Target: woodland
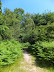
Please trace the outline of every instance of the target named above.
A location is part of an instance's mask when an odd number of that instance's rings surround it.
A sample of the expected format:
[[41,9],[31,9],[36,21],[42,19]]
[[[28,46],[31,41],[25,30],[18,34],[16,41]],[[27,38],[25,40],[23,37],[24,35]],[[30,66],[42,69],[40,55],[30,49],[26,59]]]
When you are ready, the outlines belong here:
[[23,57],[22,54],[23,56],[23,51],[22,51],[24,47],[27,47],[27,51],[33,56],[37,58],[36,59],[40,62],[44,62],[43,61],[49,64],[50,64],[50,66],[54,64],[54,12],[48,11],[50,12],[46,12],[45,10],[45,12],[41,14],[37,13],[39,14],[34,14],[26,13],[25,15],[25,11],[21,8],[17,8],[13,10],[15,11],[11,11],[10,9],[6,8],[4,8],[4,12],[2,12],[2,8],[1,7],[2,5],[1,0],[0,1],[0,66],[6,66],[12,64],[17,60],[15,59],[20,59],[18,58]]

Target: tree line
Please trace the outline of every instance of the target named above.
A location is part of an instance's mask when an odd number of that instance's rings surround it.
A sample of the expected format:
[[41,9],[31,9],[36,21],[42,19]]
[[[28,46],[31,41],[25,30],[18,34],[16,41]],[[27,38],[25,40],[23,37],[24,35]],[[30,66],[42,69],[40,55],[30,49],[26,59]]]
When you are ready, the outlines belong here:
[[23,9],[19,8],[14,9],[14,11],[10,11],[10,9],[5,8],[3,13],[0,13],[0,40],[8,39],[12,39],[13,38],[21,42],[30,42],[32,44],[39,40],[42,40],[40,41],[45,40],[49,41],[54,39],[54,13],[51,12],[39,14],[33,14],[27,13],[25,14]]

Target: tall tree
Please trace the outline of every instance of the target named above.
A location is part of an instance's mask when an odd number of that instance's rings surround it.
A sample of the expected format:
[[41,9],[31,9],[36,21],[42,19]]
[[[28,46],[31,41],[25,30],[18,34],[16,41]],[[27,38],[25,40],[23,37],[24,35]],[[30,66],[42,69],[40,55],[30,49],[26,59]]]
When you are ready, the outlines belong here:
[[15,14],[17,19],[20,20],[21,24],[24,18],[24,10],[21,8],[16,8],[15,10],[14,8],[14,12]]

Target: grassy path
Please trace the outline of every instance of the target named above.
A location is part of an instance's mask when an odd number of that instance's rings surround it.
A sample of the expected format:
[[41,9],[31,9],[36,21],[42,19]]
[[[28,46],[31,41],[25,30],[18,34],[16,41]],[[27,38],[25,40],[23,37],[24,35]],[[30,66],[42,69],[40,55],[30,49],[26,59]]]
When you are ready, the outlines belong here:
[[2,71],[0,68],[0,72],[49,72],[47,69],[38,67],[35,62],[35,58],[33,57],[29,54],[28,54],[26,50],[23,51],[24,58],[22,58],[16,61],[13,65],[5,67],[6,68],[2,68]]
[[25,70],[25,72],[48,72],[48,70],[41,68],[36,66],[35,60],[34,56],[33,58],[30,54],[29,55],[25,49],[23,52],[24,57],[24,61],[22,63],[21,61],[21,65],[20,68]]

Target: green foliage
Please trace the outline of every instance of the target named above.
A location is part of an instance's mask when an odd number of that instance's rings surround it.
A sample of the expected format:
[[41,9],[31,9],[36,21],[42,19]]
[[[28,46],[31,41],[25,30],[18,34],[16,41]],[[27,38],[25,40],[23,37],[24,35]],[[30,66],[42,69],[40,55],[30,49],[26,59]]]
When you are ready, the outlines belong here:
[[22,55],[22,50],[21,52],[22,44],[14,40],[9,41],[7,40],[5,41],[0,41],[0,65],[4,66],[2,65],[8,65],[12,63],[14,63],[14,61]]
[[49,41],[54,40],[54,20],[53,16],[54,18],[54,13],[48,12],[49,13],[37,14],[33,14],[35,15],[28,13],[24,14],[24,10],[20,8],[18,8],[14,9],[14,13],[13,11],[9,11],[11,10],[6,8],[4,10],[4,14],[3,12],[0,16],[0,34],[3,40],[4,39],[10,39],[14,38],[14,39],[19,41],[22,42],[28,42],[32,44],[33,44],[37,41],[45,41],[43,40]]
[[6,24],[5,18],[6,18],[2,13],[0,16],[0,34],[3,40],[4,39],[10,39],[11,37],[10,30],[8,26]]
[[23,48],[24,47],[26,47],[30,46],[30,43],[29,42],[25,43],[22,43]]
[[43,42],[39,41],[41,42],[37,42],[33,45],[31,47],[30,45],[28,49],[31,53],[39,58],[39,60],[43,60],[54,63],[54,41],[50,42],[44,41],[46,42]]
[[21,21],[19,22],[22,22],[24,17],[23,18],[24,14],[24,10],[21,8],[16,9],[18,8],[14,9],[14,12],[17,19]]

